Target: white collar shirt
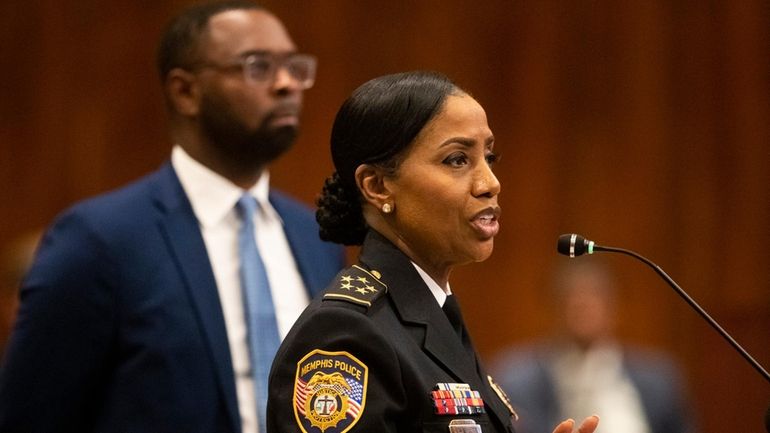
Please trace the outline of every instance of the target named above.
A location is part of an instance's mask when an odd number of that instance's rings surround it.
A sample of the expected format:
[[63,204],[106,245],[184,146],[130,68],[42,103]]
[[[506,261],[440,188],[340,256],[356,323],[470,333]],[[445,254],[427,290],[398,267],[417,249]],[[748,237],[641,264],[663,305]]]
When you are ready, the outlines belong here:
[[[178,145],[172,149],[171,163],[190,202],[199,224],[216,283],[225,323],[236,382],[236,388],[243,433],[260,433],[257,428],[254,383],[250,373],[250,361],[241,287],[238,245],[238,231],[241,224],[235,208],[237,201],[245,191],[194,159]],[[284,338],[293,324],[309,302],[309,297],[283,229],[283,222],[269,201],[269,175],[265,170],[256,184],[249,191],[256,199],[259,206],[254,218],[257,243],[269,279],[280,337]]]
[[415,263],[411,262],[435,298],[439,306],[442,308],[448,296],[452,295],[451,289],[448,283],[446,290],[442,289],[424,270]]
[[623,366],[623,354],[621,348],[614,342],[605,342],[585,351],[572,347],[566,347],[551,365],[555,379],[555,386],[564,418],[582,419],[591,415],[600,414],[601,422],[595,433],[619,432],[630,433],[651,433],[649,427],[639,393]]

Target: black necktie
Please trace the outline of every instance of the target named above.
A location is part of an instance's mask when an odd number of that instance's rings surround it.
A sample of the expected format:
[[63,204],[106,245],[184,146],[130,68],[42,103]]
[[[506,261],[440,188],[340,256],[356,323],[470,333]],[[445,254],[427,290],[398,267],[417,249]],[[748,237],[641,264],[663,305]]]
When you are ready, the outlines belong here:
[[462,341],[464,341],[463,336],[463,322],[462,317],[459,306],[455,296],[449,295],[446,299],[444,304],[442,308],[446,315],[450,323],[454,327],[455,331]]
[[455,331],[463,346],[467,351],[468,355],[470,356],[474,366],[478,370],[478,366],[474,349],[463,323],[462,315],[460,311],[460,308],[455,296],[449,294],[442,308],[448,319]]

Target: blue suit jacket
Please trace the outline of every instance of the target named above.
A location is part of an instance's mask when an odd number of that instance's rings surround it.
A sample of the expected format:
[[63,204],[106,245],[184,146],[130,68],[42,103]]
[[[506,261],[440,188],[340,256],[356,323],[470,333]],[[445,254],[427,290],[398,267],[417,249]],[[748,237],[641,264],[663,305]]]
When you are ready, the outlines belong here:
[[[89,432],[240,432],[240,420],[226,329],[213,274],[199,227],[189,202],[169,162],[158,171],[122,189],[81,203],[62,214],[44,237],[33,266],[22,285],[19,315],[0,373],[0,432]],[[344,264],[343,248],[320,241],[312,211],[274,190],[269,199],[284,221],[286,234],[305,284],[313,295],[322,290]]]

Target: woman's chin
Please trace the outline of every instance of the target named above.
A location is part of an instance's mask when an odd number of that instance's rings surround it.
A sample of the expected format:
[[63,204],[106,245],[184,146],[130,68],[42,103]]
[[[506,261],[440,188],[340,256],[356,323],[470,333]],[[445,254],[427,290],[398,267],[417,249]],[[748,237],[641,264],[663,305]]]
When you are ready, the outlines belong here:
[[488,259],[491,255],[493,251],[494,243],[493,238],[490,238],[484,241],[483,241],[478,245],[474,254],[474,262],[482,262]]

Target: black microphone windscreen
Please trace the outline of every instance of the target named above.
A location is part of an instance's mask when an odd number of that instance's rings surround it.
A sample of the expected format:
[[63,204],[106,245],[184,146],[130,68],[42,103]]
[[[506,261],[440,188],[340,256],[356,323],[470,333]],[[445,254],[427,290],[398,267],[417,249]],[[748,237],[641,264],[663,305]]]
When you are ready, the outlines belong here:
[[587,243],[584,237],[576,234],[564,234],[559,236],[557,244],[557,250],[560,254],[567,255],[571,257],[575,257],[584,254],[586,251],[586,247]]

